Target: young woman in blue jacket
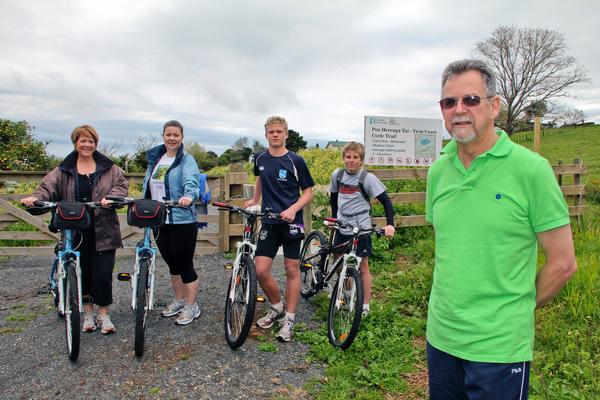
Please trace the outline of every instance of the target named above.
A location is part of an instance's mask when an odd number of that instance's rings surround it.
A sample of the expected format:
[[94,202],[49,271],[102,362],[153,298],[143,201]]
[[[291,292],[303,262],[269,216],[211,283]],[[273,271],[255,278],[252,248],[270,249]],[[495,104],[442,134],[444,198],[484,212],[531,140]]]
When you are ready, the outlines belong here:
[[143,189],[144,197],[159,201],[168,200],[178,200],[179,205],[189,207],[183,208],[173,208],[169,214],[165,225],[158,229],[156,240],[158,248],[170,271],[172,287],[175,295],[173,300],[161,314],[165,317],[176,316],[175,324],[186,325],[199,317],[201,312],[197,300],[197,294],[199,287],[199,280],[193,264],[193,259],[198,231],[196,212],[192,203],[197,199],[199,192],[198,176],[200,172],[195,159],[184,151],[183,140],[183,125],[177,121],[168,121],[163,128],[163,135],[164,144],[151,148],[146,154],[148,162]]

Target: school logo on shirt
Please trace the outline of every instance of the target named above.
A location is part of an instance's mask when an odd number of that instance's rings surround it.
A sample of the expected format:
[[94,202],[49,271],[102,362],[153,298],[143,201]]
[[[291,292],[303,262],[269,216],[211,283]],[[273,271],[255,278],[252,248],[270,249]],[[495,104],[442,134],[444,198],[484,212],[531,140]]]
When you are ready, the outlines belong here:
[[283,169],[280,169],[279,172],[279,180],[287,180],[287,170]]

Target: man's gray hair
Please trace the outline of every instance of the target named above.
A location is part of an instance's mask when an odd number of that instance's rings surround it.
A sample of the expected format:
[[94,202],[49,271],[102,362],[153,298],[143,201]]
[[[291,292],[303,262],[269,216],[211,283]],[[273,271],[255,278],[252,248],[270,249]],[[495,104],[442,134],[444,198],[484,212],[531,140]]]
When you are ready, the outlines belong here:
[[444,69],[442,76],[442,96],[444,87],[447,81],[455,76],[471,71],[477,71],[481,73],[486,89],[486,96],[496,96],[496,80],[493,72],[486,63],[480,60],[472,59],[465,59],[452,62]]
[[264,127],[265,125],[265,131],[267,131],[268,127],[271,125],[276,124],[280,124],[284,126],[287,132],[288,126],[287,122],[284,117],[278,116],[270,116],[266,121]]

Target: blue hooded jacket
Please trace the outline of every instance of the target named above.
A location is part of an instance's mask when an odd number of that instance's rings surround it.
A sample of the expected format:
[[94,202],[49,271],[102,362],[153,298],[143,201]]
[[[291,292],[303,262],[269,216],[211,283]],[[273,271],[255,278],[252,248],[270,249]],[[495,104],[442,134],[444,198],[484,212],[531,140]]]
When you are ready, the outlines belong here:
[[[190,197],[194,201],[198,200],[199,188],[198,175],[200,172],[195,159],[190,155],[184,152],[183,142],[178,150],[174,161],[168,170],[165,176],[165,189],[167,200],[177,200],[183,196]],[[143,188],[144,198],[151,198],[149,183],[151,175],[160,158],[167,152],[164,143],[148,150],[146,154],[148,165],[144,179]],[[172,224],[184,224],[197,222],[196,210],[192,204],[189,208],[173,208],[169,214],[167,223]]]

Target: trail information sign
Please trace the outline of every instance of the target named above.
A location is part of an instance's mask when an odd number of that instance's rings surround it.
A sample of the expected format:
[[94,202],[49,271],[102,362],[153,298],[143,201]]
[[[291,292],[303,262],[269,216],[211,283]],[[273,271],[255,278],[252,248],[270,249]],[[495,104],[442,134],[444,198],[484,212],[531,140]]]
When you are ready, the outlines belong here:
[[401,166],[429,166],[439,157],[442,146],[443,129],[441,120],[435,119],[407,118],[376,116],[365,116],[364,123],[365,164],[370,165]]

